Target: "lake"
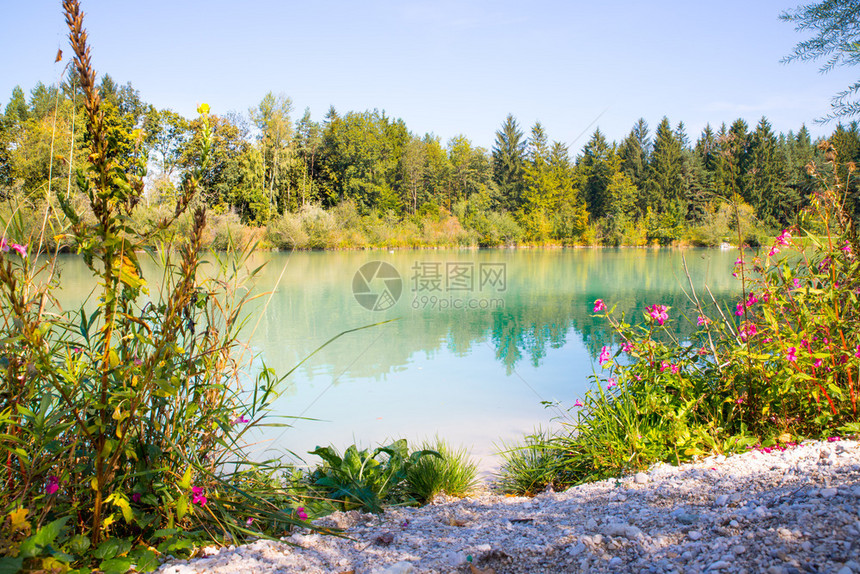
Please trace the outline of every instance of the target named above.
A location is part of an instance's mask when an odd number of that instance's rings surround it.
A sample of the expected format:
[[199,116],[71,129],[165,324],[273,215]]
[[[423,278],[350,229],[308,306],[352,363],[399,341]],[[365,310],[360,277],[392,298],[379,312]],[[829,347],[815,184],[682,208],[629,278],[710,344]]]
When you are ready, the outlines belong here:
[[[548,428],[566,414],[563,408],[546,408],[543,401],[569,406],[591,386],[600,347],[613,342],[605,320],[592,317],[593,301],[598,298],[637,318],[648,304],[669,304],[674,326],[682,312],[691,313],[684,259],[694,286],[700,294],[706,284],[718,300],[729,301],[740,293],[740,284],[731,274],[736,251],[711,250],[592,249],[502,250],[455,250],[263,253],[254,256],[254,264],[266,263],[256,282],[258,289],[275,291],[270,301],[257,300],[248,330],[252,347],[277,373],[285,373],[338,333],[379,323],[384,323],[344,335],[314,354],[288,378],[272,412],[292,424],[288,429],[266,429],[256,437],[258,456],[304,456],[309,464],[320,462],[306,452],[330,443],[341,449],[355,442],[368,448],[402,436],[411,443],[438,435],[469,449],[485,473],[498,466],[497,449],[539,428]],[[65,301],[86,297],[94,282],[78,258],[64,256],[62,281]]]

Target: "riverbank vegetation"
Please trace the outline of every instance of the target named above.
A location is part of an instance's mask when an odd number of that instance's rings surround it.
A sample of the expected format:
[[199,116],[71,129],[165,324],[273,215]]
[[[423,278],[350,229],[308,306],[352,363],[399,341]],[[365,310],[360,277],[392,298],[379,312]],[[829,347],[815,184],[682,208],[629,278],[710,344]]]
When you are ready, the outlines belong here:
[[[698,293],[690,284],[690,295],[698,308],[695,316],[681,317],[662,301],[654,301],[642,317],[615,316],[613,303],[597,299],[592,312],[606,320],[617,341],[603,347],[598,358],[602,371],[593,375],[594,388],[570,407],[557,432],[531,435],[520,448],[510,449],[502,473],[502,484],[510,493],[535,494],[550,484],[558,488],[644,469],[657,462],[678,463],[708,453],[733,453],[752,448],[783,449],[807,439],[860,433],[857,402],[860,389],[860,335],[856,327],[860,320],[857,228],[848,210],[856,165],[840,165],[837,151],[826,141],[819,145],[826,164],[810,164],[809,173],[818,182],[797,225],[786,229],[758,252],[742,251],[736,262],[735,274],[742,283],[742,296],[733,308],[722,308],[706,293]],[[677,321],[689,321],[694,332],[684,341],[675,339],[668,326]]]

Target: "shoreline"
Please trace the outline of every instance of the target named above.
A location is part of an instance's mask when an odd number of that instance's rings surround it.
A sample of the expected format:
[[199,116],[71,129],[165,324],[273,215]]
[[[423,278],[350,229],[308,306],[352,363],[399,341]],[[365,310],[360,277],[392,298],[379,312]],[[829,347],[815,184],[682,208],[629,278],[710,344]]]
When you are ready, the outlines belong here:
[[159,574],[183,574],[252,572],[386,574],[471,572],[494,573],[651,572],[655,573],[722,572],[784,574],[808,572],[860,573],[860,443],[854,440],[808,442],[782,451],[751,451],[729,457],[719,455],[674,467],[663,463],[635,475],[577,486],[562,492],[546,492],[532,499],[483,493],[463,499],[441,497],[423,508],[389,508],[381,517],[355,511],[335,513],[314,521],[319,526],[344,528],[348,539],[299,531],[278,542],[261,540],[237,547],[203,549],[198,559],[164,562]]

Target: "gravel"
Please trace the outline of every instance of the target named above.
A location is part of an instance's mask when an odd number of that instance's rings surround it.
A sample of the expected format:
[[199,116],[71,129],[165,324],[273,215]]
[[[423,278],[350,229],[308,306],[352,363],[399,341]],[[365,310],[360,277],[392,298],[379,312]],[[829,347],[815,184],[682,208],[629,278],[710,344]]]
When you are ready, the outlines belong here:
[[157,572],[164,574],[225,573],[327,573],[384,574],[480,572],[513,573],[631,572],[680,574],[713,572],[786,574],[817,573],[860,574],[860,444],[852,439],[830,442],[811,442],[782,451],[752,451],[731,457],[715,456],[677,467],[660,463],[645,473],[578,486],[559,493],[548,491],[534,498],[500,496],[486,492],[464,499],[439,497],[427,507],[388,509],[381,517],[356,511],[335,513],[315,521],[319,526],[344,528],[345,537],[322,536],[303,529],[278,542],[259,540],[239,547],[204,548],[196,559],[166,561]]

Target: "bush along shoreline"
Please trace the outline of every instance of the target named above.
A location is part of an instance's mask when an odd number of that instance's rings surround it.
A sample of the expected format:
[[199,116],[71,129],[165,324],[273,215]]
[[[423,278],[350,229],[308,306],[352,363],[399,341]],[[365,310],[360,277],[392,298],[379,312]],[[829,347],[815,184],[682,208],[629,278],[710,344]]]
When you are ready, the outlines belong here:
[[[743,296],[732,309],[718,308],[708,292],[689,291],[699,310],[696,317],[673,317],[673,310],[655,301],[639,323],[614,311],[604,300],[595,300],[593,312],[607,321],[619,341],[617,348],[603,347],[599,357],[601,372],[593,374],[594,388],[569,408],[571,416],[557,433],[530,436],[520,448],[509,450],[502,471],[503,480],[515,493],[534,494],[550,484],[557,488],[642,470],[658,462],[679,463],[707,453],[733,454],[753,448],[784,448],[808,438],[860,433],[857,402],[860,389],[860,325],[857,228],[845,209],[855,165],[838,166],[834,147],[824,141],[825,165],[808,167],[819,184],[797,227],[786,229],[755,257],[744,251],[735,264],[735,275],[742,282]],[[676,320],[694,321],[698,330],[685,341],[674,340],[665,326]]]

